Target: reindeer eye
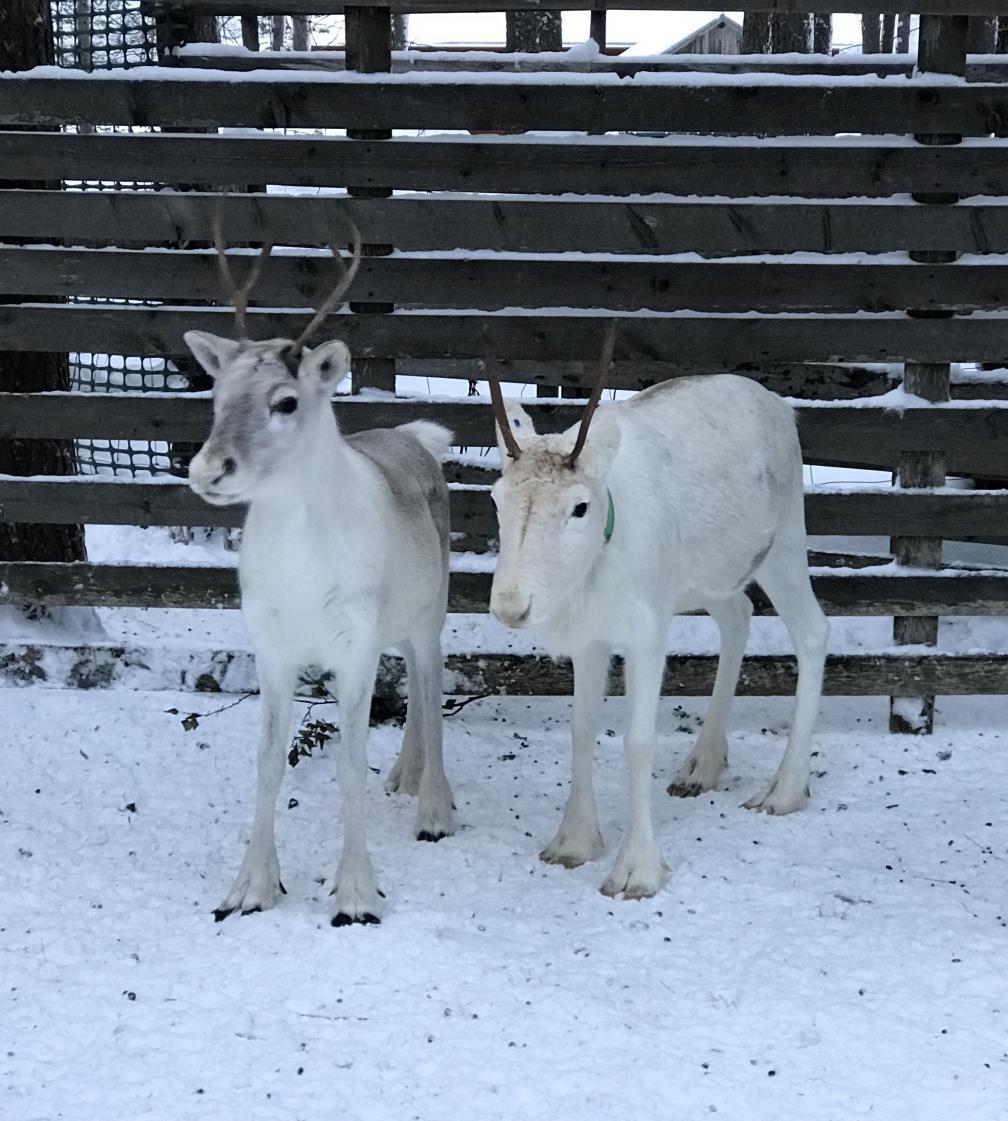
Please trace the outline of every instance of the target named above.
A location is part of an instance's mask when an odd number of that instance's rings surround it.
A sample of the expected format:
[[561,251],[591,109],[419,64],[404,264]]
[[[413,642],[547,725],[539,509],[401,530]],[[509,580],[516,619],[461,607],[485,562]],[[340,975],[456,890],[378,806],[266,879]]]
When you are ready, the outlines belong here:
[[588,502],[581,502],[574,506],[572,513],[572,516],[576,518],[582,518],[586,515],[588,508]]
[[286,415],[294,414],[298,407],[298,399],[293,396],[287,396],[274,403],[271,407],[271,413],[278,413]]

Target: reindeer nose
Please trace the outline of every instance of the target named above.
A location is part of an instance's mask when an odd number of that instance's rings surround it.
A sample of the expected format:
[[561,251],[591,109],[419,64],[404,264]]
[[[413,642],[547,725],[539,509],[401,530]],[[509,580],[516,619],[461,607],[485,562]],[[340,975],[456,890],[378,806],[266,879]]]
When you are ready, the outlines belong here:
[[237,469],[237,464],[234,458],[230,457],[226,457],[221,464],[221,472],[212,481],[212,485],[217,485],[225,478],[230,475],[234,474]]
[[490,605],[492,614],[505,625],[516,628],[520,628],[526,625],[530,617],[532,600],[530,595],[527,599],[516,592],[492,595]]

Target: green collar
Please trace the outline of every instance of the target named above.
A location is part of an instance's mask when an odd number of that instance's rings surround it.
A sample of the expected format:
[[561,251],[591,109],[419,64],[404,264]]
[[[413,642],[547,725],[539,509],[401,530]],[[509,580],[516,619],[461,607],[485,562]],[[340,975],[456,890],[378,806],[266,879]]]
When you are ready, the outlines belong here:
[[607,510],[607,515],[604,533],[604,539],[607,543],[612,537],[614,529],[615,517],[615,512],[613,500],[611,493],[607,488],[608,503]]

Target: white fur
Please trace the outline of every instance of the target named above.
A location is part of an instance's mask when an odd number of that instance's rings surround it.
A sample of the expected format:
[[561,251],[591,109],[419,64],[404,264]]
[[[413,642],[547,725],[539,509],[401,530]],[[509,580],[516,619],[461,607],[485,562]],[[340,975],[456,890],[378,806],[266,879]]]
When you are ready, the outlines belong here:
[[[577,428],[557,436],[536,436],[529,416],[513,401],[506,406],[522,455],[511,461],[498,435],[504,470],[493,491],[500,524],[500,550],[491,593],[491,612],[508,625],[537,627],[553,652],[572,656],[575,676],[572,786],[560,827],[541,858],[572,867],[601,854],[602,846],[592,787],[592,759],[609,658],[614,650],[625,655],[628,719],[624,742],[630,781],[629,828],[602,892],[632,898],[654,895],[666,875],[653,834],[650,786],[658,705],[671,620],[679,612],[704,607],[718,623],[722,638],[721,659],[707,716],[697,744],[668,790],[686,797],[714,787],[727,761],[726,726],[748,632],[752,606],[743,591],[751,579],[761,584],[783,620],[797,650],[799,673],[795,716],[788,745],[774,780],[745,805],[772,813],[791,813],[807,801],[811,734],[820,696],[828,626],[812,592],[808,573],[800,448],[791,408],[748,378],[720,375],[670,381],[617,404],[601,404],[592,422],[584,449],[574,468],[567,465]],[[614,534],[604,541],[608,490],[615,504]]]
[[290,741],[292,696],[300,669],[310,664],[335,673],[341,735],[337,753],[344,819],[343,853],[334,881],[333,924],[376,921],[383,907],[365,841],[366,741],[370,702],[381,649],[398,646],[406,658],[410,695],[403,747],[389,786],[419,795],[416,834],[431,841],[455,831],[452,797],[442,764],[440,636],[447,602],[448,496],[438,457],[451,440],[448,431],[431,423],[342,437],[332,412],[331,391],[349,369],[349,353],[340,341],[304,351],[294,377],[283,363],[284,340],[238,343],[191,331],[185,340],[214,381],[214,431],[189,468],[191,487],[213,504],[249,503],[239,563],[244,618],[255,647],[263,710],[255,817],[241,869],[217,916],[272,907],[282,890],[274,836],[275,807]]

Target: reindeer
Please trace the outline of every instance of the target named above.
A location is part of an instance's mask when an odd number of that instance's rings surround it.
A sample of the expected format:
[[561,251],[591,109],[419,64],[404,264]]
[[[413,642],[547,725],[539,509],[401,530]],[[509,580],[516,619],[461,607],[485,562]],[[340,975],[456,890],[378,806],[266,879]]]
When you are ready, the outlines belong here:
[[571,868],[597,858],[603,850],[592,784],[594,746],[612,649],[624,653],[628,712],[624,743],[630,786],[629,825],[612,869],[601,888],[603,894],[633,899],[654,896],[667,875],[653,833],[650,782],[669,625],[675,613],[704,608],[720,626],[721,652],[709,710],[697,742],[667,792],[685,798],[714,788],[727,762],[726,727],[753,612],[744,588],[754,580],[764,589],[787,628],[799,660],[796,709],[786,750],[773,780],[744,805],[775,815],[798,811],[808,800],[810,740],[820,698],[828,625],[811,589],[807,563],[801,453],[792,411],[783,401],[751,380],[732,375],[709,375],[666,381],[622,402],[598,406],[615,345],[615,323],[607,332],[598,380],[579,425],[559,435],[538,435],[520,404],[503,401],[496,373],[490,379],[503,473],[491,490],[499,521],[500,550],[491,590],[491,612],[507,626],[538,628],[552,653],[572,656],[574,677],[572,782],[559,830],[540,855],[544,861]]
[[380,652],[391,645],[403,652],[410,693],[402,747],[386,788],[419,795],[416,838],[433,842],[454,832],[453,800],[442,762],[442,659],[440,643],[448,589],[449,499],[439,459],[450,445],[451,432],[424,421],[344,437],[334,417],[331,395],[350,367],[349,349],[339,339],[311,348],[305,345],[349,287],[361,259],[357,230],[350,266],[332,246],[342,279],[297,338],[250,342],[244,325],[248,296],[272,247],[264,245],[245,285],[234,285],[218,222],[214,238],[223,281],[232,294],[239,340],[191,330],[183,337],[199,363],[213,379],[214,419],[210,436],[189,467],[189,485],[211,505],[249,504],[238,562],[243,615],[254,646],[262,703],[255,815],[250,839],[232,889],[214,913],[218,922],[237,910],[244,914],[273,907],[283,889],[274,838],[275,807],[290,741],[292,698],[300,668],[310,664],[335,673],[341,731],[337,768],[343,799],[344,843],[333,890],[332,925],[378,922],[383,907],[365,840],[366,744],[370,703]]

